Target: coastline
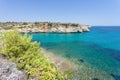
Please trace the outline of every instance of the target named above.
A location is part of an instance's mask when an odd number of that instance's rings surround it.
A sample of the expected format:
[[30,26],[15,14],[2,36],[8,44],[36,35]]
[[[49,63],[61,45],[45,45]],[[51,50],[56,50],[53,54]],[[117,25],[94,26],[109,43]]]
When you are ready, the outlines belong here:
[[74,75],[72,79],[77,80],[81,79],[82,80],[92,80],[96,79],[105,80],[109,79],[110,80],[114,80],[114,78],[106,73],[106,72],[98,70],[98,69],[92,67],[92,66],[85,62],[79,61],[78,60],[73,58],[74,59],[71,59],[64,57],[60,55],[56,55],[55,53],[50,52],[45,49],[41,48],[41,51],[42,53],[46,58],[47,59],[60,69],[62,72],[69,71],[71,71],[73,74]]
[[[69,65],[68,63],[67,66],[73,66],[73,65],[75,61],[75,66],[77,62],[79,63],[79,67],[78,65],[79,69],[78,72],[76,69],[77,65],[75,68],[71,68],[77,71],[76,72],[76,73],[80,73],[76,75],[78,76],[76,77],[78,77],[83,80],[91,80],[96,79],[105,80],[109,79],[110,80],[114,80],[114,78],[110,75],[112,74],[107,75],[109,74],[104,71],[100,70],[96,69],[98,68],[94,68],[90,65],[88,65],[90,64],[86,62],[88,61],[83,60],[83,62],[81,56],[80,57],[80,61],[78,62],[78,59],[74,59],[72,60],[66,59],[68,60],[64,62],[70,61],[68,62],[73,62],[73,64]],[[52,54],[52,52],[49,52],[49,49],[47,52],[47,49],[43,49],[43,52],[47,53],[45,54],[46,56],[45,57],[53,63],[57,65],[56,66],[60,68],[59,65],[63,66],[63,64],[62,64],[64,60],[62,59],[65,59],[66,60],[64,56],[63,57],[58,55],[57,56],[55,52],[54,54],[54,50]],[[66,70],[70,70],[72,69],[68,69]],[[82,52],[81,50],[80,52]],[[113,75],[114,77],[114,74]]]
[[77,70],[78,66],[72,62],[65,58],[59,55],[55,55],[54,53],[50,52],[43,48],[41,48],[41,53],[52,63],[59,68],[62,72],[67,71],[72,71],[73,72]]
[[18,29],[18,31],[20,31],[22,33],[50,33],[48,32],[52,33],[50,32],[59,33],[74,33],[79,32],[79,33],[83,32],[87,32],[91,30],[89,28],[91,27],[88,25],[79,24],[73,23],[60,23],[46,22],[0,22],[0,32],[6,32],[10,31],[14,29]]

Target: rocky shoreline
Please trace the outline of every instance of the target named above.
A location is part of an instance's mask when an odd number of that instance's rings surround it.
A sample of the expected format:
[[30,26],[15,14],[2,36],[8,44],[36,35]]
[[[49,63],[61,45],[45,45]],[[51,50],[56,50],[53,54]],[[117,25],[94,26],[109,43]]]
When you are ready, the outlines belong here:
[[[17,65],[16,67],[16,63],[14,63],[10,61],[8,61],[10,60],[6,58],[8,57],[4,57],[0,52],[0,80],[28,80],[28,76],[24,71],[18,70]],[[42,48],[41,49],[41,53],[52,63],[59,68],[62,72],[67,71],[71,71],[72,72],[77,71],[77,65],[75,65],[75,64],[60,56],[53,55],[55,54],[50,52],[49,52]],[[35,76],[33,79],[33,80],[37,80]],[[31,78],[32,80],[32,77]]]
[[9,31],[13,29],[16,29],[17,28],[20,32],[25,33],[35,33],[33,32],[38,33],[36,32],[41,33],[51,32],[62,33],[72,33],[81,32],[79,33],[83,32],[87,32],[91,30],[89,28],[91,27],[88,25],[84,25],[72,23],[58,23],[44,22],[0,22],[0,32],[4,32]]
[[70,72],[75,71],[76,71],[78,67],[77,65],[65,58],[59,55],[55,55],[54,53],[50,52],[49,52],[45,49],[41,48],[41,53],[52,63],[59,68],[62,72],[67,71],[72,71]]

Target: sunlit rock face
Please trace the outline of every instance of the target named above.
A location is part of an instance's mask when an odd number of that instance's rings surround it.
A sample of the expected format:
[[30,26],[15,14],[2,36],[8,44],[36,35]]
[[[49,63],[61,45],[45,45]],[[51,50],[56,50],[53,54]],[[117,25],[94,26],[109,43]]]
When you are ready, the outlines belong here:
[[4,59],[0,59],[0,80],[27,80],[27,76],[24,72],[20,71],[16,68],[16,64],[8,61]]
[[72,23],[58,23],[44,22],[7,22],[5,23],[0,23],[0,30],[1,32],[8,31],[15,28],[19,28],[17,29],[21,32],[27,33],[34,32],[52,32],[63,33],[67,33],[82,32],[86,32],[91,31],[89,29],[89,25],[84,25]]

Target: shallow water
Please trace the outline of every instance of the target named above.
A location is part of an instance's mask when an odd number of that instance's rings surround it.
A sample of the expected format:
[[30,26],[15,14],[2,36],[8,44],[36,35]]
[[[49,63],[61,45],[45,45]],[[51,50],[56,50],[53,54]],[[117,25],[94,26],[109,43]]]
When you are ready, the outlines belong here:
[[79,69],[75,76],[76,76],[76,80],[120,80],[120,27],[92,27],[90,32],[82,33],[67,34],[49,33],[33,33],[28,35],[32,35],[33,39],[33,41],[37,41],[40,42],[40,45],[47,50],[54,53],[54,54],[62,56],[77,64],[79,67]]

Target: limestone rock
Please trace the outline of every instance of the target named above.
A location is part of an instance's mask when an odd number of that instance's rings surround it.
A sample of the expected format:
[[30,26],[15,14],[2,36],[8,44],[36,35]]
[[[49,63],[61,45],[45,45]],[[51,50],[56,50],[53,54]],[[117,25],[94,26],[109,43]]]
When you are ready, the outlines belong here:
[[[23,23],[21,22],[7,22],[5,23],[0,23],[0,32],[10,31],[11,30],[15,28],[16,28],[21,32],[25,33],[40,32],[50,32],[65,33],[69,33],[82,32],[86,32],[90,31],[89,28],[89,26],[87,25],[83,25],[72,23],[57,23],[43,22],[33,22],[35,23],[31,22],[26,22],[28,23],[24,22]],[[7,27],[4,27],[5,26]]]
[[8,62],[8,61],[4,59],[0,59],[0,80],[27,80],[27,76],[24,72],[20,71],[16,68],[16,64],[11,62]]

